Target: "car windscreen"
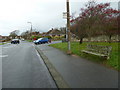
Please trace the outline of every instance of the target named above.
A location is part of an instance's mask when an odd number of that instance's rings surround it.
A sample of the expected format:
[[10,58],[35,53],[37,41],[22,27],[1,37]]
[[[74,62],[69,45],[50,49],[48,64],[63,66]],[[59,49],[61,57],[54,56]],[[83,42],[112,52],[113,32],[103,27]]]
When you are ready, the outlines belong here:
[[14,39],[11,41],[16,41],[20,39]]
[[43,40],[48,40],[48,38],[43,38]]
[[44,39],[42,38],[37,39],[39,40],[35,40],[38,41]]

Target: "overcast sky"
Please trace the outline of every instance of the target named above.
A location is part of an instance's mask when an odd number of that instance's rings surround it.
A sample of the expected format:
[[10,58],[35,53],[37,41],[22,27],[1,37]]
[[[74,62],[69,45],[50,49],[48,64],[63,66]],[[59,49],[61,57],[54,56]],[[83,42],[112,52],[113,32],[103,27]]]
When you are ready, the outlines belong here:
[[[0,35],[9,35],[10,32],[16,30],[20,30],[20,32],[27,31],[25,30],[30,30],[30,23],[26,23],[28,22],[32,22],[33,26],[33,29],[35,29],[42,32],[45,32],[51,29],[51,28],[55,28],[64,27],[66,24],[66,19],[63,19],[63,12],[66,12],[66,0],[0,0]],[[74,13],[74,12],[78,13],[80,12],[80,8],[83,8],[85,4],[88,0],[70,0],[70,14]],[[120,0],[97,0],[95,1],[107,2],[111,2],[111,7],[118,9],[118,4],[116,3]]]

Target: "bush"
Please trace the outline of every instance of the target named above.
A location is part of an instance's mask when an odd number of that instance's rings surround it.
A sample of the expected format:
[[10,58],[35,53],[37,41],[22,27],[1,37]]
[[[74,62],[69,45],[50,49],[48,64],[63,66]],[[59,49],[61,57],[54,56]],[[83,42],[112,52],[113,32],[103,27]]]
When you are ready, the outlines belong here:
[[32,39],[37,39],[41,38],[41,36],[32,36]]
[[53,38],[50,36],[45,36],[46,38],[51,39]]

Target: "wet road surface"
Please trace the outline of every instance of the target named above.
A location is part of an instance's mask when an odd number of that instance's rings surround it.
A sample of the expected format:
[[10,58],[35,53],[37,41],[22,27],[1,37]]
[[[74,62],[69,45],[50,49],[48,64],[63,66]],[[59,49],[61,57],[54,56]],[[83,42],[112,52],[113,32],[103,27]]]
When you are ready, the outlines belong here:
[[2,60],[2,88],[56,88],[56,87],[55,83],[47,69],[43,61],[35,49],[33,44],[24,41],[20,44],[16,45],[7,44],[2,46],[2,56],[1,54]]

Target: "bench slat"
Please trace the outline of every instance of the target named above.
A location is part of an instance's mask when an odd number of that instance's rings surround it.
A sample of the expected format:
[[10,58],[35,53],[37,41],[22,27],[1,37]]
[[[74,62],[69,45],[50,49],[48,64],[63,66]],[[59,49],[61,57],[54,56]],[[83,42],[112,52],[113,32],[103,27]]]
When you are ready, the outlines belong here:
[[110,58],[109,57],[112,47],[110,46],[106,46],[96,45],[92,45],[88,44],[86,50],[82,50],[82,52],[88,53],[100,56],[106,57]]
[[82,50],[82,52],[88,53],[100,56],[108,56],[106,55],[97,53],[89,52],[91,51]]

